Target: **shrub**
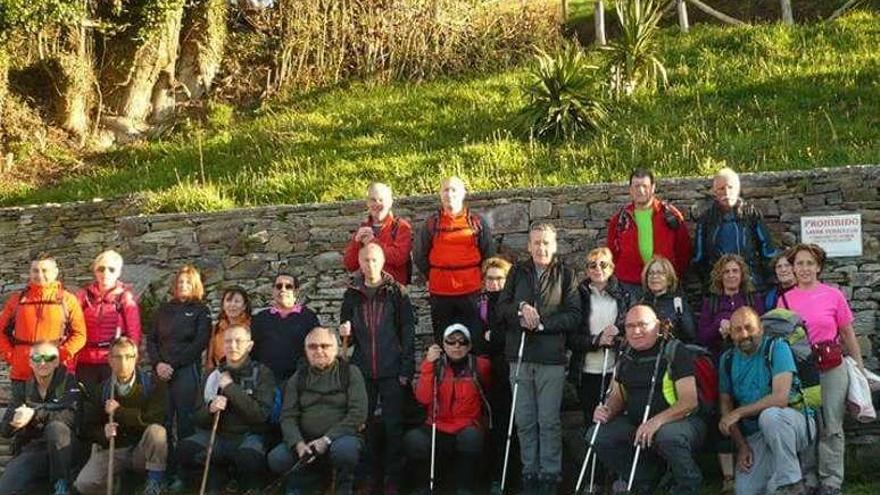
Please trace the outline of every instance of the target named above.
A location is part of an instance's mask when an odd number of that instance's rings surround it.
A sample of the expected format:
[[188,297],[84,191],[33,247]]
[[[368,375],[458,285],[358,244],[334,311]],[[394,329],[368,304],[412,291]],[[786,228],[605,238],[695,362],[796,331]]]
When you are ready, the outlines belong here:
[[552,56],[542,51],[536,55],[536,64],[529,70],[529,80],[523,87],[527,103],[520,113],[529,134],[538,138],[555,140],[572,138],[584,132],[596,129],[607,115],[603,105],[597,98],[600,93],[596,79],[597,67],[589,64],[580,48],[574,44],[569,44]]
[[660,29],[658,25],[662,17],[661,7],[652,0],[618,0],[615,5],[617,17],[620,27],[620,34],[605,47],[607,51],[607,59],[611,74],[612,90],[618,98],[621,94],[630,95],[639,87],[655,88],[659,85],[666,86],[668,82],[665,66],[660,58],[661,48],[657,39]]

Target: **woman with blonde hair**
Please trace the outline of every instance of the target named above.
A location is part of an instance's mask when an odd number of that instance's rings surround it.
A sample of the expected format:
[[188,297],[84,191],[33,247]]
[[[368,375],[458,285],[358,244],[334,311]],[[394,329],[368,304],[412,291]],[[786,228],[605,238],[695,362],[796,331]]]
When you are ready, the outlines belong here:
[[643,293],[639,302],[653,308],[659,320],[669,322],[673,336],[687,343],[693,342],[696,335],[695,325],[692,312],[686,297],[679,291],[679,280],[674,267],[670,260],[661,256],[654,256],[644,267],[641,274]]

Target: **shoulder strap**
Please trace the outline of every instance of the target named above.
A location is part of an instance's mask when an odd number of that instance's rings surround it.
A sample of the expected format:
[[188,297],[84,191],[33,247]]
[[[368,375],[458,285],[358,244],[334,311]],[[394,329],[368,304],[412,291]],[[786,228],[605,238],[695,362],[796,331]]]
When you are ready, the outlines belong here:
[[395,216],[392,221],[391,227],[390,234],[392,241],[396,240],[400,225],[400,220],[399,218]]
[[781,299],[784,309],[790,310],[790,307],[787,301],[787,299],[785,295],[785,291],[780,291],[778,288],[777,290],[779,294],[779,298]]
[[664,199],[661,203],[661,211],[664,217],[664,220],[669,228],[673,230],[677,230],[681,226],[681,222],[676,214],[676,210],[670,205]]

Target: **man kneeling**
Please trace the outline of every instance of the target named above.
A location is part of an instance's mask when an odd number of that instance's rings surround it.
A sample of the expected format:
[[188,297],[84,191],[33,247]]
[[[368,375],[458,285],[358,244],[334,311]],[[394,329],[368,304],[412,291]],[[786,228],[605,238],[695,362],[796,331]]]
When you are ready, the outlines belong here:
[[719,368],[720,405],[722,416],[719,426],[722,433],[731,437],[737,449],[737,467],[735,489],[737,495],[764,494],[803,494],[803,474],[797,452],[804,453],[804,464],[814,464],[808,432],[816,432],[814,421],[803,413],[790,407],[791,399],[797,399],[797,394],[792,393],[798,382],[797,369],[791,349],[785,339],[771,339],[765,336],[757,313],[749,307],[742,307],[731,315],[730,335],[735,346],[722,355]]
[[[616,378],[606,404],[596,407],[593,418],[599,428],[595,449],[602,465],[628,479],[634,457],[634,442],[642,447],[631,493],[646,494],[654,493],[666,465],[672,471],[673,485],[669,491],[678,495],[700,494],[702,475],[694,457],[701,445],[707,430],[704,420],[697,414],[698,400],[692,354],[682,345],[677,346],[670,357],[665,348],[667,344],[660,335],[658,318],[650,307],[638,304],[628,311],[625,321],[625,333],[630,349],[620,356]],[[674,386],[677,401],[670,406],[664,397],[663,382],[667,373]],[[650,404],[651,416],[643,422],[645,408]],[[589,430],[587,439],[593,434]]]
[[269,419],[275,395],[275,380],[272,371],[266,366],[250,359],[249,355],[253,345],[250,332],[246,327],[235,325],[228,328],[224,335],[225,360],[207,377],[202,387],[204,400],[195,412],[193,421],[197,427],[197,432],[180,443],[177,460],[185,470],[190,482],[203,468],[211,435],[212,422],[217,421],[217,430],[211,456],[207,489],[209,493],[221,492],[233,470],[240,490],[259,489],[265,475],[265,435],[270,430]]
[[[429,474],[429,460],[432,455],[439,459],[455,459],[455,476],[448,476],[455,486],[458,494],[470,494],[474,491],[485,432],[484,413],[488,413],[483,387],[490,381],[490,362],[484,357],[476,358],[469,354],[472,347],[470,331],[462,324],[453,324],[446,328],[443,334],[443,349],[435,344],[428,349],[415,392],[416,398],[428,410],[427,425],[410,431],[405,435],[404,442],[407,455],[417,466],[414,473],[418,486],[428,493],[427,478]],[[435,421],[437,432],[437,452],[431,452],[432,425]]]
[[[308,366],[301,366],[286,384],[281,416],[281,425],[284,441],[270,452],[268,459],[270,469],[277,474],[290,474],[286,494],[323,493],[315,486],[330,478],[329,467],[335,469],[335,494],[348,495],[352,493],[354,472],[363,444],[359,431],[367,418],[367,395],[363,377],[359,369],[338,358],[339,350],[336,335],[326,327],[314,327],[306,337],[305,343]],[[329,451],[329,459],[322,456]]]
[[[114,464],[114,476],[121,475],[126,468],[147,472],[147,480],[143,493],[147,495],[157,495],[161,493],[167,457],[167,438],[164,426],[168,385],[147,372],[137,370],[138,348],[132,340],[122,336],[111,344],[108,358],[112,374],[110,378],[92,388],[87,401],[84,405],[83,432],[84,439],[93,443],[92,453],[87,463],[75,481],[75,487],[82,495],[106,493],[110,452],[107,448],[110,437],[115,437]],[[109,414],[113,414],[113,422],[109,421]],[[111,386],[115,389],[111,399]]]

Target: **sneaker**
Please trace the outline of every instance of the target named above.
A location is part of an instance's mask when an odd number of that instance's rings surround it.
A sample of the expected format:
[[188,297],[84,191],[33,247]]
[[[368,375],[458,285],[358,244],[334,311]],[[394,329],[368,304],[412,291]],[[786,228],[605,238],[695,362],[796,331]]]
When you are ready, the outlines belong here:
[[143,495],[161,495],[163,491],[163,485],[161,481],[154,479],[147,479],[143,491]]
[[53,495],[69,495],[70,491],[66,480],[60,479],[55,482],[53,489]]

